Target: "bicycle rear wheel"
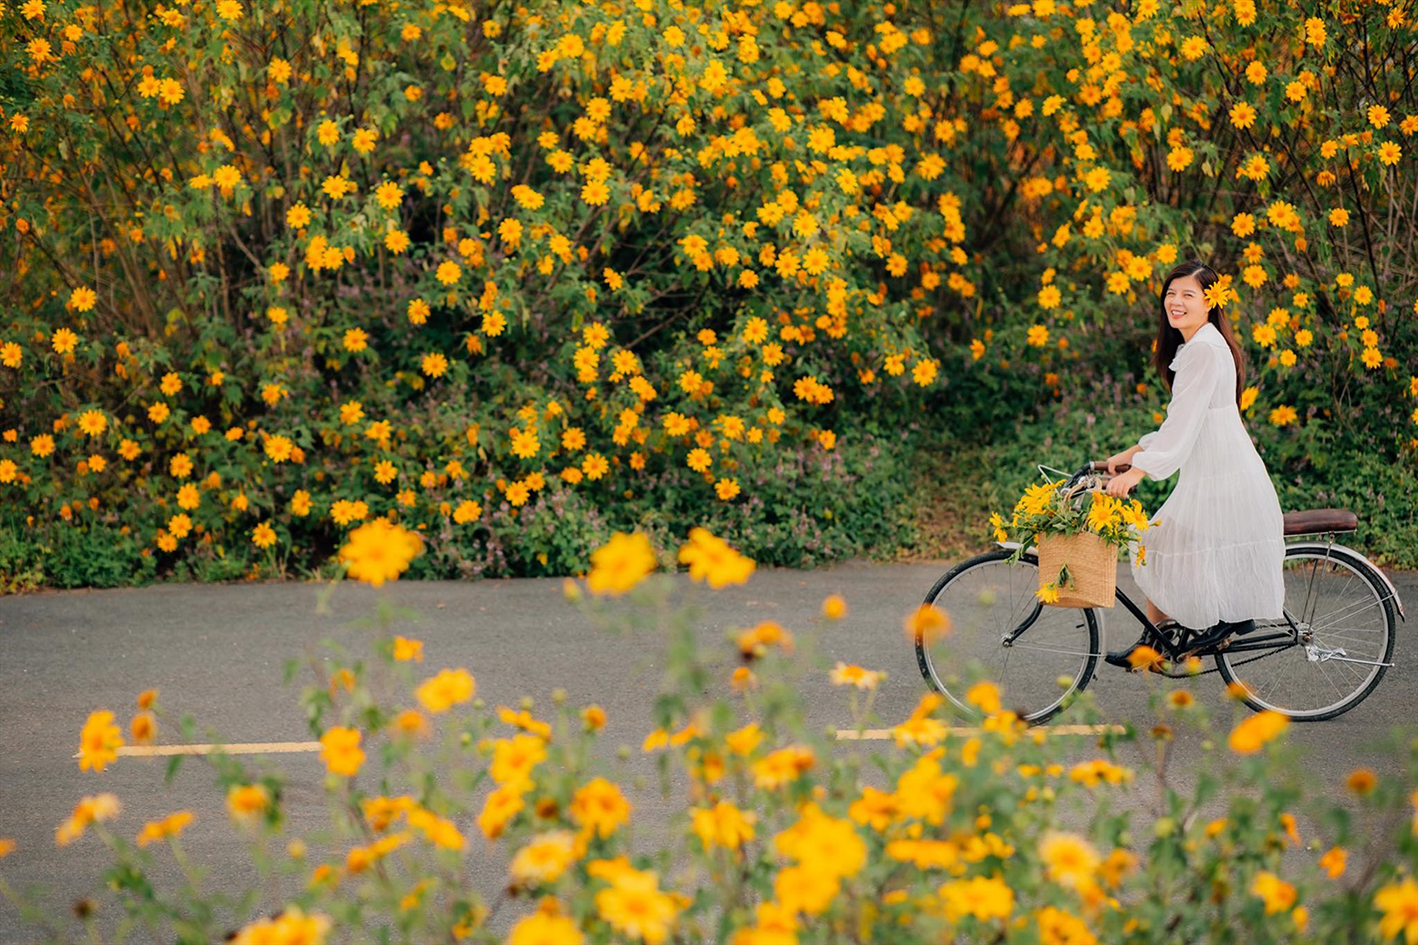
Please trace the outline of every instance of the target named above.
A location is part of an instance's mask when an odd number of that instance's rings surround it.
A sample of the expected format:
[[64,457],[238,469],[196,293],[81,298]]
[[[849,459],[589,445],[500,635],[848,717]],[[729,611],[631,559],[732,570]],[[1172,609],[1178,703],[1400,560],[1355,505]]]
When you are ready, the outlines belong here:
[[1257,630],[1236,638],[1216,656],[1217,667],[1225,681],[1243,685],[1242,700],[1254,710],[1272,709],[1300,722],[1332,719],[1359,704],[1378,684],[1392,660],[1397,614],[1383,579],[1363,557],[1343,547],[1312,543],[1289,545],[1284,561],[1285,620],[1257,622]]
[[916,646],[919,666],[926,681],[967,717],[978,719],[982,713],[964,697],[975,680],[971,667],[1000,688],[1004,705],[1031,723],[1047,721],[1090,682],[1100,653],[1098,621],[1092,609],[1045,607],[1037,603],[1037,558],[1029,553],[1011,565],[1009,550],[990,551],[957,565],[939,579],[924,600],[948,613],[953,627],[949,635],[928,641],[917,637]]

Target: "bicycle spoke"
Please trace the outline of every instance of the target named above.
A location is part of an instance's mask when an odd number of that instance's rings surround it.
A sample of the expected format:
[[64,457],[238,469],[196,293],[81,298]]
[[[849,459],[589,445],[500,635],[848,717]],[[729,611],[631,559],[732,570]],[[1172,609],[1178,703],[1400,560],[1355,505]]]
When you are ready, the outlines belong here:
[[1374,646],[1381,645],[1380,635],[1384,632],[1378,629],[1346,628],[1344,632],[1331,629],[1327,629],[1321,634],[1316,634],[1327,644],[1337,641],[1348,641],[1360,646]]
[[[1027,720],[1048,717],[1074,689],[1087,684],[1098,655],[1096,622],[1078,610],[1038,606],[1036,595],[1038,569],[1028,557],[1011,566],[1003,553],[990,553],[961,566],[933,594],[929,601],[951,615],[954,630],[949,636],[933,642],[918,642],[918,657],[926,679],[964,713],[977,715],[978,711],[963,698],[974,678],[967,667],[973,664],[982,668],[986,678],[1000,687],[1004,700]],[[1073,680],[1070,686],[1060,687],[1059,678]],[[1011,646],[1003,646],[1003,640],[1012,636]]]
[[[1297,638],[1289,632],[1272,647],[1264,646],[1267,638],[1234,637],[1235,646],[1218,654],[1218,666],[1226,677],[1245,684],[1247,701],[1255,708],[1273,708],[1295,718],[1327,718],[1349,709],[1372,690],[1389,662],[1393,640],[1393,614],[1387,602],[1390,596],[1365,562],[1347,550],[1290,547],[1285,558],[1286,611],[1297,621]],[[1275,635],[1288,629],[1278,622],[1264,624]]]
[[1066,649],[1033,644],[1027,644],[1015,643],[1011,649],[1028,649],[1046,652],[1051,652],[1080,657],[1095,656],[1102,655],[1099,653],[1090,653],[1086,648],[1082,650],[1074,649]]
[[1324,621],[1344,620],[1373,608],[1382,608],[1383,600],[1371,597],[1367,600],[1358,602],[1352,605],[1346,605],[1347,609],[1343,608],[1329,613],[1321,617],[1314,618],[1308,621],[1312,626],[1325,626]]

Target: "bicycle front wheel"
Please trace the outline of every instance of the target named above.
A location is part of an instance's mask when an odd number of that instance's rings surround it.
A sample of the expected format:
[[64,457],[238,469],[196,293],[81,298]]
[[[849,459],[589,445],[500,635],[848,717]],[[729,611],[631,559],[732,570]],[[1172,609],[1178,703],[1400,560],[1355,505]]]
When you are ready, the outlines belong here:
[[1038,586],[1037,557],[1025,553],[1018,563],[1009,563],[1010,551],[991,551],[961,563],[941,577],[924,599],[950,616],[952,631],[941,638],[916,640],[918,662],[925,680],[967,717],[980,719],[980,711],[964,697],[976,679],[990,680],[1000,688],[1004,705],[1029,723],[1046,722],[1090,682],[1100,653],[1098,621],[1092,609],[1043,607],[1034,596]]
[[1216,655],[1217,668],[1227,683],[1239,683],[1244,689],[1240,696],[1253,710],[1274,710],[1300,722],[1332,719],[1357,705],[1377,686],[1392,660],[1397,614],[1384,580],[1362,556],[1342,547],[1310,543],[1288,546],[1284,560],[1285,618],[1278,621],[1258,621],[1256,630],[1233,639],[1228,647]]

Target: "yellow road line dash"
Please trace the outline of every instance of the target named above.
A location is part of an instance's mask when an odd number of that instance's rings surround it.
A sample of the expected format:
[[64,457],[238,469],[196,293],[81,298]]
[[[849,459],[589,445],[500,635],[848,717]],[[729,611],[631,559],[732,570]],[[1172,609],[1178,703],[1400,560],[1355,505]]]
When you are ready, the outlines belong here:
[[[1127,731],[1125,726],[1113,724],[1093,725],[1069,725],[1045,726],[1039,731],[1059,735],[1082,735],[1121,734]],[[860,731],[853,729],[840,729],[835,733],[838,740],[880,740],[892,738],[892,729],[868,729]],[[978,727],[949,727],[946,732],[953,735],[973,736],[983,734],[984,730]]]
[[[232,755],[245,754],[294,753],[319,751],[322,747],[319,741],[301,742],[253,743],[169,745],[123,745],[116,750],[120,757],[145,757],[187,755],[204,755],[219,751]],[[79,758],[77,753],[72,757]]]

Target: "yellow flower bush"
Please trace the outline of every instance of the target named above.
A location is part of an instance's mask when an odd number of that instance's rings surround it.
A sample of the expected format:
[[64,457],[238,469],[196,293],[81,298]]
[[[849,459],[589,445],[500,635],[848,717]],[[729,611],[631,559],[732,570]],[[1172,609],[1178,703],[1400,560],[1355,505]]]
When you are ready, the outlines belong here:
[[[48,567],[55,582],[104,583],[169,573],[221,576],[320,568],[354,523],[386,516],[419,531],[430,545],[419,574],[575,573],[611,532],[651,514],[662,537],[696,524],[738,532],[793,563],[847,553],[885,513],[842,500],[854,481],[908,483],[883,458],[926,397],[951,419],[1025,413],[1138,350],[1160,275],[1183,255],[1204,251],[1227,277],[1221,294],[1253,361],[1251,410],[1281,463],[1303,463],[1320,441],[1409,457],[1418,444],[1408,413],[1418,275],[1410,267],[1415,115],[1398,71],[1363,68],[1413,30],[1404,8],[1374,3],[1333,18],[1282,5],[1031,3],[843,8],[785,1],[732,8],[646,1],[485,8],[459,2],[205,0],[141,6],[29,0],[0,10],[0,62],[15,81],[0,88],[0,227],[10,278],[0,293],[0,487],[18,569]],[[179,489],[196,487],[187,529],[170,525]],[[33,565],[44,543],[69,550]]]

